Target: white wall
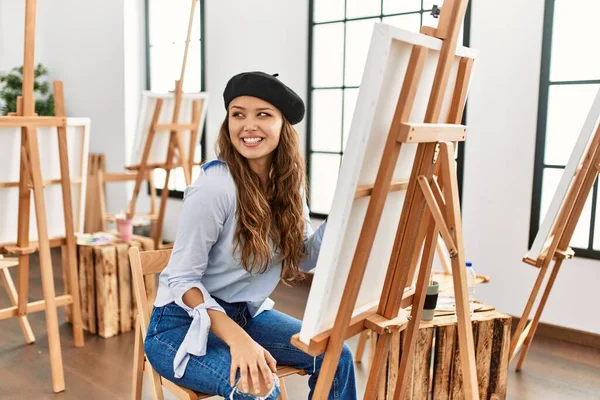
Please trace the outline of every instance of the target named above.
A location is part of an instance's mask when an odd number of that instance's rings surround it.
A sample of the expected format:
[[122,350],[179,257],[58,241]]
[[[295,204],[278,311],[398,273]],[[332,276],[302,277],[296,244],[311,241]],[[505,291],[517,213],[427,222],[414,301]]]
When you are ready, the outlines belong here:
[[[222,93],[228,80],[237,73],[256,70],[272,73],[279,73],[279,78],[297,93],[306,103],[308,69],[308,1],[253,0],[249,1],[223,0],[205,0],[205,77],[206,89],[210,94],[206,133],[207,137],[206,159],[214,158],[214,144],[225,115]],[[163,237],[167,240],[174,240],[179,217],[180,201],[169,200]],[[300,137],[300,143],[305,143],[306,125],[305,120],[296,126]]]
[[[206,87],[211,96],[208,114],[207,137],[209,145],[207,153],[208,158],[214,157],[213,145],[225,115],[222,93],[228,80],[234,75],[240,72],[258,70],[270,73],[279,73],[279,79],[289,86],[306,102],[307,85],[308,23],[308,1],[255,0],[251,1],[223,0],[207,0],[205,4],[205,33],[207,40],[205,45]],[[300,143],[305,143],[305,121],[295,126],[300,135]]]
[[[505,312],[521,316],[538,270],[520,261],[527,251],[531,207],[541,54],[544,0],[508,0],[500,4],[482,0],[474,0],[472,7],[471,46],[481,51],[469,99],[467,120],[470,131],[466,147],[463,204],[464,235],[467,259],[471,261],[477,272],[491,276],[492,282],[477,289],[478,297]],[[600,333],[600,318],[594,308],[600,279],[600,262],[576,258],[564,262],[542,317],[543,322],[596,333]]]
[[24,6],[19,2],[7,0],[0,0],[0,72],[6,72],[13,67],[23,63],[23,50],[22,46],[24,31]]
[[[132,140],[126,134],[132,135],[134,124],[131,119],[137,114],[137,100],[145,78],[145,61],[143,0],[126,1],[80,0],[39,0],[37,4],[35,58],[35,63],[43,63],[49,70],[49,80],[63,80],[67,115],[92,118],[90,152],[106,153],[107,169],[111,171],[121,171],[129,154]],[[0,71],[5,71],[23,63],[24,1],[0,0]],[[112,188],[108,187],[108,208],[113,209],[126,208],[127,200],[124,188]]]

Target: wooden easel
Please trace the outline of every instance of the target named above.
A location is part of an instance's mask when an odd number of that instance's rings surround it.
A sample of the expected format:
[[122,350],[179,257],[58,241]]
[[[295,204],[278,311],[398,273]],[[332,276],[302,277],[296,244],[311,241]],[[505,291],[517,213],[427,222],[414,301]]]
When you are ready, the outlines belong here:
[[[314,394],[315,399],[326,399],[330,390],[345,340],[369,328],[379,335],[375,354],[365,392],[365,399],[375,399],[378,395],[389,356],[391,336],[403,329],[405,337],[393,399],[399,399],[407,389],[412,360],[438,235],[442,236],[450,253],[458,323],[458,336],[465,397],[469,399],[479,399],[474,350],[474,344],[469,312],[457,178],[454,163],[454,142],[465,140],[467,127],[459,124],[462,116],[472,63],[471,59],[461,58],[448,119],[444,125],[439,122],[444,94],[446,89],[460,29],[467,6],[467,0],[445,0],[438,29],[424,27],[421,32],[443,40],[442,46],[424,123],[410,123],[409,119],[428,50],[424,47],[414,45],[375,182],[370,192],[370,199],[333,329],[314,337],[307,346],[296,335],[291,339],[294,345],[308,354],[315,356],[325,351],[325,356]],[[351,318],[369,258],[387,195],[391,188],[393,171],[398,159],[402,143],[418,143],[417,150],[392,253],[378,307]],[[424,246],[416,287],[413,293],[403,291],[409,286],[423,241]],[[402,308],[412,304],[412,309],[410,318]]]
[[[152,176],[153,169],[160,168],[166,170],[165,182],[162,190],[160,208],[157,216],[153,234],[156,249],[160,249],[162,245],[162,235],[167,201],[169,193],[168,184],[172,170],[179,167],[183,167],[186,185],[191,185],[192,169],[195,164],[194,159],[200,124],[201,110],[204,105],[202,100],[193,100],[192,105],[192,119],[191,124],[182,124],[178,122],[183,91],[182,90],[195,8],[198,0],[192,0],[180,79],[175,81],[175,89],[174,93],[175,99],[174,109],[171,124],[158,124],[160,114],[162,106],[162,99],[157,99],[151,125],[148,133],[141,160],[138,165],[127,166],[126,169],[137,171],[133,195],[128,207],[127,218],[131,219],[135,212],[136,204],[142,181]],[[162,131],[168,131],[170,136],[165,162],[156,164],[149,164],[148,159],[155,134]],[[182,132],[190,130],[189,154],[186,154]]]
[[[46,310],[46,320],[53,387],[54,392],[59,392],[65,389],[60,340],[58,327],[57,306],[70,305],[73,318],[73,331],[75,347],[84,346],[76,263],[76,243],[72,211],[71,180],[68,161],[66,121],[62,82],[56,80],[53,85],[56,117],[40,117],[35,114],[34,83],[34,53],[36,10],[36,0],[26,0],[25,21],[25,34],[22,97],[18,102],[18,109],[14,116],[0,117],[0,126],[11,127],[21,127],[21,151],[19,188],[18,231],[16,244],[0,244],[0,253],[18,256],[9,261],[13,265],[18,259],[19,277],[18,287],[15,291],[9,273],[4,274],[14,306],[0,310],[0,320],[12,317],[19,318],[27,342],[31,343],[35,340],[27,323],[26,314]],[[43,182],[37,132],[36,127],[57,127],[61,176],[59,181]],[[61,183],[66,237],[49,239],[48,234],[43,188],[45,184]],[[63,245],[63,253],[66,263],[69,293],[59,296],[55,294],[50,248]],[[44,300],[32,302],[28,302],[29,286],[29,258],[34,251],[39,251],[40,265]],[[31,191],[33,192],[38,235],[38,242],[30,242],[29,235]],[[14,182],[8,182],[5,187],[13,186]]]
[[[521,369],[538,326],[543,310],[563,261],[574,257],[574,252],[569,245],[587,199],[598,176],[600,169],[600,125],[598,125],[584,154],[583,159],[568,190],[567,195],[559,210],[557,218],[550,231],[549,240],[540,254],[536,259],[531,259],[526,255],[522,261],[539,269],[538,276],[535,282],[531,293],[513,336],[510,348],[510,358],[512,362],[521,349],[521,353],[516,367],[517,371]],[[549,270],[551,271],[533,319],[529,322],[528,319],[543,283],[545,275]],[[554,261],[552,266],[549,265]]]

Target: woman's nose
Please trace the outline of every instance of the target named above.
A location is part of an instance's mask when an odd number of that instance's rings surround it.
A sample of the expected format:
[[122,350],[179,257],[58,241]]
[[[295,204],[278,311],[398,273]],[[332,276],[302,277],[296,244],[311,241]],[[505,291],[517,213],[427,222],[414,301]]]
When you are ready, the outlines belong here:
[[252,122],[248,122],[244,127],[244,130],[247,131],[253,131],[257,130],[257,128],[256,124]]

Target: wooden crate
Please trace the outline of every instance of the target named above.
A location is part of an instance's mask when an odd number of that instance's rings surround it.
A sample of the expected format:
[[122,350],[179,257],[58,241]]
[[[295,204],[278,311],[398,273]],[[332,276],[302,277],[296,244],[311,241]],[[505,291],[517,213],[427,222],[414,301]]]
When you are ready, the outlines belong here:
[[[102,337],[109,338],[122,333],[131,331],[134,326],[134,319],[137,312],[137,305],[133,294],[128,253],[129,247],[137,247],[145,251],[154,249],[153,239],[134,235],[129,243],[117,241],[110,244],[96,246],[78,245],[78,273],[82,314],[83,328],[91,333],[97,334]],[[157,277],[153,275],[146,278],[147,295],[151,305],[154,301],[157,288]],[[72,319],[67,311],[67,321]]]
[[[464,399],[461,368],[458,345],[456,315],[435,317],[432,322],[421,322],[414,355],[413,370],[408,391],[400,398],[407,399],[420,399],[449,400]],[[497,400],[506,398],[506,393],[510,338],[511,317],[495,310],[474,313],[472,319],[480,400],[488,399]],[[392,336],[392,349],[388,363],[388,374],[382,385],[378,399],[385,399],[386,389],[388,398],[393,398],[394,391],[401,353],[401,345],[404,338],[403,331]]]

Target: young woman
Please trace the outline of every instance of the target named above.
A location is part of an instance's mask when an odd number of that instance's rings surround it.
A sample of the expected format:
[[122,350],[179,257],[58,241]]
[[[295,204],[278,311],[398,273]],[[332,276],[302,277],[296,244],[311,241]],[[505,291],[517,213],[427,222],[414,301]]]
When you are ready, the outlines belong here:
[[[303,119],[305,108],[300,97],[274,76],[259,72],[249,72],[233,76],[225,88],[224,98],[227,114],[219,133],[216,147],[218,159],[204,164],[198,179],[186,189],[177,235],[169,264],[160,276],[160,284],[145,343],[146,354],[151,364],[161,376],[191,389],[232,399],[276,399],[279,395],[279,382],[275,372],[278,364],[305,370],[309,374],[310,400],[323,360],[323,355],[314,358],[290,345],[291,336],[300,331],[301,321],[273,309],[274,302],[268,298],[280,280],[288,285],[302,278],[303,273],[315,267],[326,222],[313,233],[305,197],[305,170],[294,125]],[[345,345],[328,399],[356,399],[353,359],[350,349]]]

